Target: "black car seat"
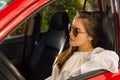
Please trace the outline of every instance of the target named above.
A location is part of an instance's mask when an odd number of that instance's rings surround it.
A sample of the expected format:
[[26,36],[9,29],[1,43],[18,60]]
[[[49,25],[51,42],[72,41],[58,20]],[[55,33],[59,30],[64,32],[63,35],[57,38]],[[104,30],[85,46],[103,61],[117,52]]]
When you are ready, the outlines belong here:
[[115,41],[116,43],[115,38],[115,30],[112,24],[112,20],[110,19],[108,15],[109,15],[108,12],[100,12],[101,14],[101,19],[102,17],[101,21],[102,19],[101,33],[99,39],[100,40],[98,44],[99,47],[103,47],[105,49],[116,51],[116,46]]
[[64,46],[68,36],[68,30],[69,18],[66,12],[58,12],[56,13],[55,13],[51,19],[49,29],[42,37],[39,42],[39,43],[36,47],[31,55],[30,59],[28,63],[29,79],[30,80],[43,80],[49,76],[51,75],[52,67],[53,63],[55,59],[55,58],[59,52],[63,50]]

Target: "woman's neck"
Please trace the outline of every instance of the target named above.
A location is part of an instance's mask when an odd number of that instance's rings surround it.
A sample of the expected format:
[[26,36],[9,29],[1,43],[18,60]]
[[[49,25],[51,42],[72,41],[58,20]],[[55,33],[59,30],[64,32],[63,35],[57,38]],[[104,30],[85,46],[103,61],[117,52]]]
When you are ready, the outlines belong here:
[[94,49],[93,46],[85,46],[83,47],[78,47],[78,51],[85,52],[92,51]]

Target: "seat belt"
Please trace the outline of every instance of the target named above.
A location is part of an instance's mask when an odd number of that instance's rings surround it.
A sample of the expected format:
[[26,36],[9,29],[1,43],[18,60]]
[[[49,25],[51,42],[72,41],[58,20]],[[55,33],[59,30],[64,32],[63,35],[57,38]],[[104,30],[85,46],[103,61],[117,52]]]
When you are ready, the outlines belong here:
[[33,35],[32,34],[33,38],[34,47],[38,45],[39,39],[39,35],[41,31],[41,17],[40,13],[37,13],[35,17],[34,16],[34,21],[35,23],[34,24]]

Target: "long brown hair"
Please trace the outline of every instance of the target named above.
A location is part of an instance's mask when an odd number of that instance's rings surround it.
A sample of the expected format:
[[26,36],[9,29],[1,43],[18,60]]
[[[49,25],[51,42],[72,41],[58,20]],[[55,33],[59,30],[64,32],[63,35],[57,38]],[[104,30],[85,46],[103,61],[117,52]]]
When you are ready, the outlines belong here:
[[61,70],[66,61],[68,60],[77,49],[77,47],[73,47],[71,46],[56,57],[58,58],[57,59],[55,63],[56,64],[59,66],[60,70]]
[[[83,25],[84,25],[86,30],[89,35],[93,37],[92,44],[93,47],[96,47],[98,41],[98,37],[100,33],[99,34],[100,30],[99,29],[101,25],[101,21],[100,14],[99,12],[78,12],[75,17],[76,18],[84,19],[83,20]],[[77,47],[74,47],[70,46],[70,47],[57,56],[57,59],[55,63],[56,64],[59,66],[60,70],[61,70],[66,61],[70,58],[75,51],[77,51]]]

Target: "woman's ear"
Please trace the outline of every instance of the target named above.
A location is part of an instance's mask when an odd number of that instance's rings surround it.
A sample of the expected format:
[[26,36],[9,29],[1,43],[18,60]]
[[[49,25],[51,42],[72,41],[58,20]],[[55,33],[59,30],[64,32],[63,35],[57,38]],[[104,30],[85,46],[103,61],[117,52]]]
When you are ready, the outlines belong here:
[[94,40],[93,39],[93,37],[89,36],[88,39],[90,41]]

